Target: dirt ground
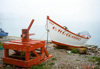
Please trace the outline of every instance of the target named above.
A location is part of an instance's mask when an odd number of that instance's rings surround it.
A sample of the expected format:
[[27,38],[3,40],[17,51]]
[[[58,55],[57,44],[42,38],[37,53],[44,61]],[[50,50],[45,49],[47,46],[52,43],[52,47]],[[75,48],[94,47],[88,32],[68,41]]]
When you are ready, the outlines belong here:
[[[89,57],[93,55],[80,54],[68,53],[68,50],[64,49],[58,49],[54,47],[54,44],[50,43],[46,46],[47,48],[48,53],[49,51],[49,55],[50,53],[53,57],[49,59],[42,63],[44,63],[46,67],[45,69],[94,69],[95,65],[93,62],[89,62],[87,57]],[[3,65],[2,59],[4,55],[4,51],[2,50],[0,50],[0,69],[11,69],[11,67],[9,66],[2,68],[2,63]],[[17,68],[12,68],[15,69]],[[40,68],[35,68],[38,69]]]
[[[45,61],[44,63],[46,64],[46,68],[48,68],[48,65],[49,67],[51,63],[52,65],[53,66],[49,69],[94,69],[94,65],[95,66],[92,62],[89,62],[87,58],[86,57],[86,56],[90,56],[91,55],[87,55],[81,54],[83,55],[71,53],[67,53],[67,50],[65,49],[58,49],[54,47],[53,48],[53,44],[49,44],[47,47],[47,49],[50,55],[51,54],[53,57],[52,58]],[[4,53],[3,50],[0,50],[0,64],[2,64],[2,58],[4,54],[2,53]],[[11,69],[9,66],[8,67],[0,68],[1,69]]]
[[95,66],[92,62],[89,62],[87,58],[85,57],[90,56],[92,55],[78,54],[70,53],[66,52],[69,50],[63,49],[58,49],[54,47],[53,48],[53,44],[49,44],[47,50],[48,48],[48,52],[52,55],[54,56],[52,57],[57,59],[55,60],[51,60],[53,59],[48,60],[48,64],[53,63],[55,64],[52,66],[52,69],[94,69],[94,65]]

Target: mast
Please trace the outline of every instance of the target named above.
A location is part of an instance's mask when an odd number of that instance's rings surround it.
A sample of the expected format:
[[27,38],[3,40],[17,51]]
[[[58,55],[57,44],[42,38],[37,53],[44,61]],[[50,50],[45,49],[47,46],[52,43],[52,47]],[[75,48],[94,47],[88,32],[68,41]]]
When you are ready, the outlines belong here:
[[[46,22],[47,26],[47,44],[48,46],[48,39],[49,33],[48,26],[48,22],[49,16],[47,16],[47,22],[46,20],[47,24]],[[47,48],[47,46],[45,47]]]

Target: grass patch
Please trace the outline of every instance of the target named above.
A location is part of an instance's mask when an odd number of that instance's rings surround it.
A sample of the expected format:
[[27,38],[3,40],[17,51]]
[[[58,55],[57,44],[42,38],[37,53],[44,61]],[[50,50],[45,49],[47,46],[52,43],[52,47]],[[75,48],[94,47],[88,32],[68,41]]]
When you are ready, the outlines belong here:
[[48,64],[51,66],[56,64],[52,62],[53,63]]
[[100,69],[97,65],[94,69]]
[[0,47],[4,46],[2,45],[4,44],[0,42]]
[[36,66],[32,66],[31,69],[47,69],[45,65],[45,63],[41,63],[43,64],[40,64]]
[[93,62],[97,62],[98,65],[100,65],[100,57],[92,56],[94,57],[88,57],[89,61]]
[[79,53],[77,49],[72,49],[71,52],[76,54]]
[[88,56],[85,56],[85,58],[88,58]]
[[100,57],[92,56],[94,57],[88,57],[88,61],[95,63],[96,63],[96,67],[93,69],[99,69],[100,63]]
[[0,50],[4,49],[3,48],[3,43],[0,42]]
[[77,59],[76,61],[81,61]]
[[55,57],[54,57],[50,60],[54,60],[53,61],[58,59]]
[[55,63],[51,63],[48,65],[44,64],[46,63],[42,63],[36,66],[33,66],[29,69],[51,69],[52,67]]
[[96,57],[95,60],[97,61],[97,65],[100,65],[100,57]]

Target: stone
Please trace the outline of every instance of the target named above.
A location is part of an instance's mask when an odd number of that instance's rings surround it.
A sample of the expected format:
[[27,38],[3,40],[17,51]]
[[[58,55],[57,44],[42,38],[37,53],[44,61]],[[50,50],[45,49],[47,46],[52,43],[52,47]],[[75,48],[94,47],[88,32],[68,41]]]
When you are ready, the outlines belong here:
[[86,54],[87,50],[87,48],[77,48],[77,49],[80,55],[81,54]]

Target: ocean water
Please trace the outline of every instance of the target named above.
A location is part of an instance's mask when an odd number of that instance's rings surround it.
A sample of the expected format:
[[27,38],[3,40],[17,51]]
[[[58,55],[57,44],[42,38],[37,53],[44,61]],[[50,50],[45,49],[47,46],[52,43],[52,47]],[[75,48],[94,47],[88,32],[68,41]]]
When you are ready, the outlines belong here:
[[[61,19],[61,22],[60,20],[56,21],[61,25],[63,25],[64,27],[64,25],[68,27],[70,31],[71,30],[73,32],[77,33],[81,31],[85,31],[84,30],[89,32],[91,34],[91,38],[87,43],[87,44],[98,45],[96,46],[100,47],[100,33],[99,31],[100,27],[99,29],[100,24],[99,23],[95,24],[97,23],[84,24],[85,22],[84,20],[84,23],[80,24],[72,22],[67,22],[66,24],[66,21],[63,21],[63,24]],[[21,29],[27,28],[29,26],[31,19],[32,18],[29,18],[25,17],[27,18],[19,17],[8,17],[6,18],[0,18],[0,27],[4,29],[3,30],[9,33],[9,36],[16,36],[20,37],[21,33]],[[46,40],[47,36],[47,33],[45,27],[46,22],[46,18],[45,16],[43,20],[43,18],[39,20],[39,18],[37,19],[35,19],[35,21],[32,26],[30,30],[30,33],[34,33],[36,35],[31,36],[31,38],[41,39],[42,40]],[[50,36],[49,39],[50,41]]]

